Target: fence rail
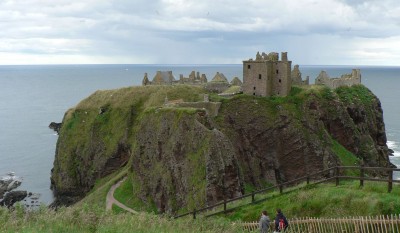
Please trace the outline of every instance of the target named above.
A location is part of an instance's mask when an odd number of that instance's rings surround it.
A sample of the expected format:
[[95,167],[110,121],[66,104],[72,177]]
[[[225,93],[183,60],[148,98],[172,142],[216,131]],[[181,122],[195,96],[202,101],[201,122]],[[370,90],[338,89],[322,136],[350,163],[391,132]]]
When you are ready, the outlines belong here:
[[[289,226],[285,232],[286,233],[357,233],[400,233],[400,215],[390,215],[385,216],[379,216],[371,217],[373,216],[361,217],[335,218],[301,218],[289,219]],[[259,222],[252,222],[250,223],[242,223],[243,229],[247,232],[259,231]],[[274,231],[273,221],[270,225],[270,232]]]
[[[361,188],[364,184],[364,181],[368,181],[385,182],[388,184],[388,192],[391,192],[393,187],[393,183],[400,183],[400,180],[393,180],[393,172],[400,171],[400,168],[375,167],[353,166],[336,166],[320,171],[289,181],[277,184],[277,185],[254,191],[254,192],[247,194],[231,199],[227,199],[218,203],[185,213],[183,214],[177,215],[173,218],[178,218],[190,215],[195,219],[198,214],[206,211],[213,210],[218,207],[223,207],[223,210],[218,212],[207,215],[207,217],[212,216],[223,213],[226,213],[233,210],[233,208],[228,209],[228,204],[246,198],[251,197],[251,202],[247,204],[256,203],[255,195],[259,194],[264,193],[271,190],[278,189],[281,195],[284,191],[284,187],[290,186],[290,185],[306,181],[307,185],[312,184],[318,184],[328,182],[334,179],[337,187],[341,180],[345,179],[350,180],[359,180]],[[379,178],[368,177],[365,171],[372,171],[387,172],[388,176],[387,179]],[[361,176],[350,176],[342,174],[344,170],[355,170],[359,172]],[[324,175],[324,174],[329,177],[324,179],[317,179],[312,182],[311,181],[312,178],[317,176]],[[330,176],[333,172],[334,175]]]

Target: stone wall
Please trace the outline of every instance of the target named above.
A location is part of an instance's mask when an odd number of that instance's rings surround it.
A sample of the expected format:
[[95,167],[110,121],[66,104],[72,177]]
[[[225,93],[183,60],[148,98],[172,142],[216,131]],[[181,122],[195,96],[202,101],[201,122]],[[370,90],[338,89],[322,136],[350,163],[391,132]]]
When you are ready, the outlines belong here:
[[272,71],[272,64],[264,61],[254,61],[248,60],[250,61],[243,61],[243,93],[256,96],[268,96],[272,95],[272,81],[271,83],[272,78],[269,78],[268,72]]
[[282,96],[286,96],[290,91],[292,83],[291,80],[291,61],[287,61],[287,53],[282,53],[282,60],[279,60],[279,55],[276,53],[269,53],[268,55],[263,52],[261,56],[259,52],[256,55],[256,60],[250,59],[246,61],[243,61],[243,93],[256,96],[270,96],[275,95]]
[[321,72],[318,76],[315,81],[315,84],[320,85],[324,85],[334,89],[335,88],[342,86],[350,86],[354,85],[361,84],[361,74],[360,69],[353,69],[351,74],[345,74],[343,75],[339,78],[330,78],[326,71],[321,71]]
[[302,78],[302,73],[300,72],[299,65],[295,65],[291,73],[292,83],[292,85],[309,85],[309,77],[308,75],[304,81]]

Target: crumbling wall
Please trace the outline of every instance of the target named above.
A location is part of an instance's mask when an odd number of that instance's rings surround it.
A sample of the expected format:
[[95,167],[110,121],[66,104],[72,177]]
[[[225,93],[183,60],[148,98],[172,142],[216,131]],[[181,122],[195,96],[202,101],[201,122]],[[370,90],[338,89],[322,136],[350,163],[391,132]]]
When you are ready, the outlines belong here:
[[318,76],[315,81],[315,84],[320,85],[324,85],[332,89],[343,86],[350,86],[354,85],[361,84],[361,74],[360,69],[353,69],[351,74],[344,74],[339,78],[330,78],[326,71],[321,71],[321,72]]

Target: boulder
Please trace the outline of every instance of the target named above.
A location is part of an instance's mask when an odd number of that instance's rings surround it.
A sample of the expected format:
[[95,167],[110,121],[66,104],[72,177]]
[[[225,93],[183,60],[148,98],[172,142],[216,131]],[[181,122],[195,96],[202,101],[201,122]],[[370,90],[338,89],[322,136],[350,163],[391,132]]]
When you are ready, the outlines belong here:
[[0,202],[0,206],[4,206],[9,207],[13,206],[15,202],[22,201],[27,195],[27,191],[13,191],[9,192],[5,195],[3,200],[1,201]]

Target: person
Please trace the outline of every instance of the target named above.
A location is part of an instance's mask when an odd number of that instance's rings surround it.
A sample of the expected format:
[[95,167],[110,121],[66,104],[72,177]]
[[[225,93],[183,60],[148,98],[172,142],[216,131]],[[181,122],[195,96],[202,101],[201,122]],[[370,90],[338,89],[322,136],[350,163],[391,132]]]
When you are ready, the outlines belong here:
[[283,214],[281,210],[282,209],[277,209],[276,212],[277,214],[274,222],[275,224],[275,231],[278,232],[283,232],[288,226],[289,225],[287,220],[285,216]]
[[263,210],[265,211],[262,211],[259,223],[260,229],[260,233],[267,233],[270,225],[270,220],[268,216],[267,211]]

